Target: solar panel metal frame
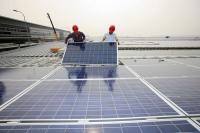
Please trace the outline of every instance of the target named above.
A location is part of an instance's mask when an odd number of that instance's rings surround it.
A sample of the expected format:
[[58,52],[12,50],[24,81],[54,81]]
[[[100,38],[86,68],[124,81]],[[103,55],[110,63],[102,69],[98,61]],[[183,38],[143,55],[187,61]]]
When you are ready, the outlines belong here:
[[[116,46],[116,51],[117,53],[116,64],[90,64],[84,63],[86,64],[82,63],[63,63],[64,59],[67,49],[67,47],[69,43],[74,43],[72,42],[67,42],[64,52],[63,59],[62,57],[61,64],[64,65],[84,65],[91,66],[89,65],[93,66],[97,66],[101,65],[99,66],[104,65],[118,65],[119,64],[118,57],[118,43],[117,42],[113,42],[117,44],[115,44]],[[108,42],[74,42],[77,43],[86,43],[88,44],[93,43],[97,43],[93,45],[96,45],[98,43],[110,43]]]
[[[63,133],[67,131],[70,132],[77,131],[77,130],[81,133],[86,132],[95,131],[103,133],[103,132],[108,133],[112,132],[113,133],[117,131],[119,133],[123,133],[123,131],[132,132],[141,130],[140,131],[144,132],[148,130],[149,133],[154,133],[154,131],[165,132],[175,131],[178,132],[198,132],[200,131],[200,127],[193,121],[187,118],[168,118],[170,119],[156,120],[145,120],[125,121],[106,121],[98,123],[99,122],[92,122],[85,120],[86,121],[81,120],[77,121],[75,120],[67,122],[63,120],[59,121],[42,121],[44,120],[38,121],[25,121],[23,120],[19,122],[15,123],[2,123],[0,126],[0,131],[9,132],[38,132],[40,131],[45,132],[60,131]],[[184,126],[188,127],[189,125],[189,129]]]

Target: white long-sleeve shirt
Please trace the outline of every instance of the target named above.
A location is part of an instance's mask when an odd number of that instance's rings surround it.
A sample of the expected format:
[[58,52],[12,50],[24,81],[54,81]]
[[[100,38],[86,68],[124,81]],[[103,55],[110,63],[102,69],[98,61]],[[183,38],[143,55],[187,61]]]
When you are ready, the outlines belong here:
[[103,41],[108,42],[117,42],[118,40],[118,39],[115,33],[111,33],[113,34],[106,33],[103,38]]

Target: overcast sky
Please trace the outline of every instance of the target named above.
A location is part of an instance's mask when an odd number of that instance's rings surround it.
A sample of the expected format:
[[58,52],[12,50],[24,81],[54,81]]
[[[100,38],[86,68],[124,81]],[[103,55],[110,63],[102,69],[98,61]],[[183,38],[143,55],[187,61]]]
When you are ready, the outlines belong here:
[[200,0],[0,0],[0,15],[18,19],[23,20],[23,17],[18,13],[11,11],[14,9],[20,10],[25,14],[27,21],[48,26],[50,26],[50,23],[47,17],[46,13],[49,12],[51,16],[54,23],[55,27],[67,30],[71,30],[71,25],[76,24],[79,26],[80,30],[91,36],[101,36],[107,31],[110,24],[116,25],[116,33],[120,36],[167,36],[165,35],[174,36],[200,36]]

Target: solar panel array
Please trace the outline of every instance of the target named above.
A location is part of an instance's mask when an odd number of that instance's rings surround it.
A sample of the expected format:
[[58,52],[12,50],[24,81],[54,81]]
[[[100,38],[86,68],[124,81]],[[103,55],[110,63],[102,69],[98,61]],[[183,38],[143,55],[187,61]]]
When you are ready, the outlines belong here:
[[0,132],[27,132],[41,132],[48,133],[52,132],[69,133],[77,132],[84,133],[90,132],[115,133],[129,133],[136,132],[147,133],[156,132],[160,133],[167,132],[196,132],[200,131],[200,127],[194,121],[200,114],[200,90],[199,92],[200,84],[199,68],[193,64],[181,64],[178,60],[156,59],[125,59],[121,60],[124,65],[119,66],[79,66],[75,67],[67,66],[62,66],[47,68],[0,68],[0,82],[5,85],[0,85],[0,98],[3,102],[0,106]]
[[52,67],[26,67],[24,68],[0,68],[0,80],[6,80],[4,79],[13,80],[36,80],[40,79],[44,76],[50,71],[56,68]]
[[0,54],[0,58],[1,56],[4,57],[14,57],[12,58],[17,57],[51,57],[56,55],[50,51],[50,48],[56,48],[54,47],[63,48],[63,43],[61,42],[49,42],[47,43],[39,44],[34,46],[22,48],[23,49],[18,49],[12,50],[8,52],[9,51],[1,52]]
[[110,118],[133,117],[156,116],[175,115],[179,115],[155,94],[139,81],[134,79],[132,80],[96,80],[94,81],[80,80],[49,82],[47,81],[42,83],[36,87],[28,93],[23,96],[0,113],[0,119],[7,119],[11,118],[20,119],[41,119],[45,118],[50,119],[55,119],[68,118],[72,119],[95,118]]
[[[196,115],[200,114],[200,103],[199,105],[200,97],[200,89],[199,91],[200,85],[200,67],[199,67],[192,62],[189,62],[189,59],[177,59],[173,60],[170,60],[164,61],[165,65],[163,65],[163,62],[159,62],[156,64],[148,65],[144,65],[138,66],[140,65],[131,66],[129,67],[143,77],[160,92],[178,106],[182,111],[188,115]],[[200,59],[195,59],[196,61],[200,61]],[[187,63],[191,63],[192,64],[187,64]],[[193,58],[190,60],[194,60]],[[181,61],[183,62],[178,62]]]
[[165,79],[151,79],[148,81],[158,88],[159,92],[160,91],[164,94],[175,103],[180,107],[186,112],[189,114],[200,114],[200,92],[200,85],[199,80],[200,82],[200,77],[196,78],[183,78]]
[[[60,64],[60,62],[59,55],[62,53],[53,53],[49,50],[52,48],[64,48],[65,44],[62,42],[48,42],[40,44],[33,46],[20,48],[12,50],[6,51],[1,51],[0,54],[0,67],[48,67],[54,65]],[[28,45],[27,43],[26,45]]]
[[117,64],[117,47],[116,43],[97,42],[90,43],[86,42],[88,43],[68,43],[66,50],[63,57],[62,64]]

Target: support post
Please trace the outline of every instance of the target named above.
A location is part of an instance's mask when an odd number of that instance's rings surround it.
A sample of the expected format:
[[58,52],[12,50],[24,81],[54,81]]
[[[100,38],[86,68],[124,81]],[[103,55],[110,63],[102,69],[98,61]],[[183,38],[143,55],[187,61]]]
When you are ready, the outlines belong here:
[[58,39],[58,37],[55,29],[52,21],[49,13],[47,13],[47,15],[51,23],[52,27],[53,28],[56,39],[57,41]]

